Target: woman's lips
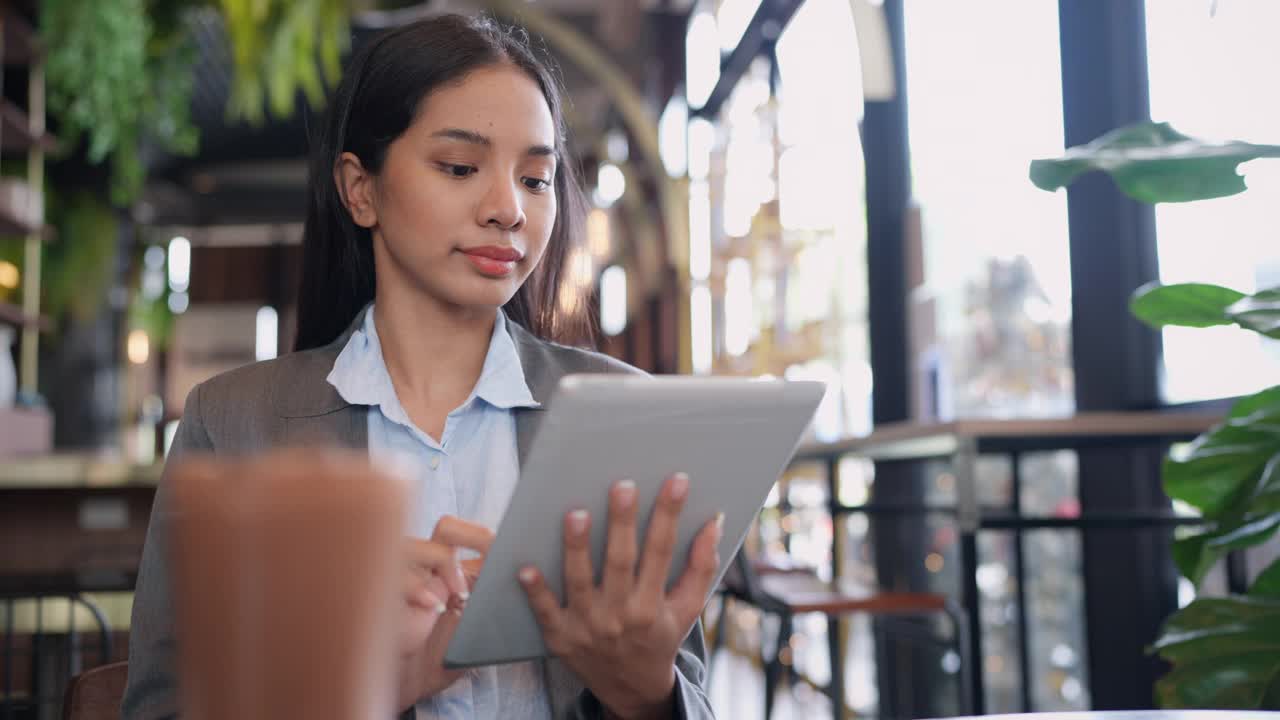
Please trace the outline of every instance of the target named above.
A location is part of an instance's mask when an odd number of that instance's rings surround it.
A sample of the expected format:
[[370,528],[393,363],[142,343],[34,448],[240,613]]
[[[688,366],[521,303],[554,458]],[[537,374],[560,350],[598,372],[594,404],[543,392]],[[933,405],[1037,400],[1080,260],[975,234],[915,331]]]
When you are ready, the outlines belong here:
[[466,248],[461,251],[465,256],[481,274],[496,278],[505,277],[513,273],[516,265],[523,257],[523,253],[513,247],[493,246],[483,246],[474,248]]

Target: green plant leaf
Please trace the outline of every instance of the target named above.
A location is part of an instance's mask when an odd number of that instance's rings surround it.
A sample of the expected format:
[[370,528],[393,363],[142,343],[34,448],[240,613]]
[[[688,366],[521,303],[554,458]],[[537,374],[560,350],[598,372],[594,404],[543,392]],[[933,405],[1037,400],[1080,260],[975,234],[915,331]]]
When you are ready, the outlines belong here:
[[1217,550],[1227,551],[1243,549],[1264,543],[1272,537],[1280,526],[1280,515],[1270,515],[1239,524],[1221,531],[1206,543],[1207,547]]
[[1173,670],[1157,683],[1156,691],[1161,705],[1167,708],[1214,708],[1259,709],[1277,695],[1276,684],[1280,682],[1280,600],[1256,597],[1200,598],[1168,618],[1153,649],[1173,664]]
[[1257,293],[1251,296],[1243,297],[1226,308],[1227,317],[1241,326],[1275,339],[1280,339],[1280,289],[1272,289]]
[[1263,390],[1252,395],[1241,398],[1234,403],[1228,415],[1229,420],[1240,419],[1261,412],[1280,412],[1280,384]]
[[1193,441],[1186,456],[1166,458],[1163,467],[1164,488],[1169,497],[1186,502],[1214,519],[1256,488],[1256,480],[1270,459],[1280,452],[1280,436],[1252,429],[1246,426],[1223,423]]
[[1208,548],[1209,532],[1200,533],[1177,539],[1171,544],[1171,552],[1173,559],[1181,574],[1198,587],[1204,577],[1225,552]]
[[1189,137],[1175,130],[1168,123],[1140,123],[1111,131],[1084,145],[1071,148],[1060,159],[1044,159],[1031,161],[1030,178],[1037,187],[1052,191],[1069,185],[1085,173],[1098,170],[1108,173],[1123,192],[1142,202],[1183,202],[1235,195],[1247,188],[1237,169],[1240,163],[1258,158],[1280,157],[1280,146],[1262,145],[1240,142],[1213,143]]
[[1249,590],[1249,596],[1254,597],[1262,597],[1280,600],[1280,558],[1276,558],[1269,566],[1262,570],[1254,580]]
[[1228,308],[1247,298],[1245,294],[1232,289],[1209,284],[1191,283],[1164,285],[1154,283],[1144,286],[1136,291],[1130,303],[1131,312],[1142,321],[1157,328],[1169,325],[1192,327],[1206,327],[1231,324],[1234,320],[1227,314]]

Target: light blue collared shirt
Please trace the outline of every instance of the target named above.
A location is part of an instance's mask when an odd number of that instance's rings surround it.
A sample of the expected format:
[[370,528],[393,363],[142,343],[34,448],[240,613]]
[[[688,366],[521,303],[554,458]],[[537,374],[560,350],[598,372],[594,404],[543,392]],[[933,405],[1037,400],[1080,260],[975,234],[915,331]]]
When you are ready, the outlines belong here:
[[[339,355],[327,380],[349,404],[368,405],[368,439],[370,458],[412,468],[415,501],[410,516],[410,534],[428,539],[442,516],[452,515],[496,530],[513,493],[519,474],[516,428],[513,408],[538,407],[527,385],[521,363],[507,328],[504,313],[498,312],[480,377],[468,400],[449,414],[439,442],[415,426],[397,397],[385,365],[374,321],[374,307],[370,304],[361,327],[354,332]],[[474,718],[508,718],[515,720],[550,718],[550,701],[545,686],[541,660],[473,669],[444,691],[417,703],[417,720],[470,720]]]

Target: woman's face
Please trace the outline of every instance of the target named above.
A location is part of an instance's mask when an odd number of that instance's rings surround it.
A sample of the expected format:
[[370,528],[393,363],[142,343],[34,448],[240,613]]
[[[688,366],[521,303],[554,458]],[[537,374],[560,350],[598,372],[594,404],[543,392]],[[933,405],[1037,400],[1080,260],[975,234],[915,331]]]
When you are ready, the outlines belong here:
[[498,308],[508,302],[538,264],[546,248],[557,213],[557,201],[553,183],[557,167],[555,129],[550,110],[537,84],[523,70],[504,64],[474,70],[457,83],[438,88],[424,99],[414,122],[389,147],[380,173],[369,176],[354,156],[344,152],[335,174],[355,223],[371,229],[379,290],[418,291],[452,309]]

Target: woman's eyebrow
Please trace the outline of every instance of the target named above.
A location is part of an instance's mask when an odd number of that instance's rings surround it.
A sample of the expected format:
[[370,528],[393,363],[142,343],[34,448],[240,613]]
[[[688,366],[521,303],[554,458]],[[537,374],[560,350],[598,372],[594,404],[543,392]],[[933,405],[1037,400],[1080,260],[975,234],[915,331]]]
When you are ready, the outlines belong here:
[[[453,140],[489,148],[494,144],[489,137],[477,132],[460,128],[445,128],[432,133],[431,137]],[[542,144],[534,144],[527,149],[526,154],[532,156],[543,156],[556,157],[557,153],[553,147]]]

